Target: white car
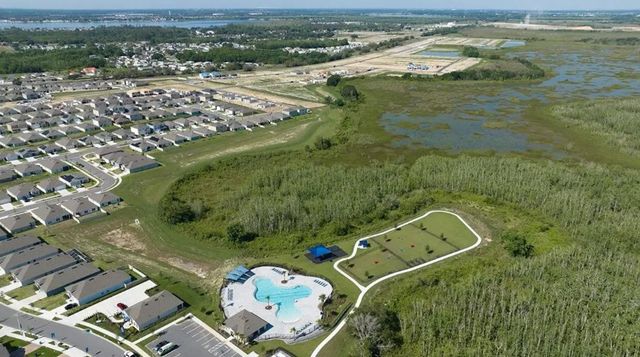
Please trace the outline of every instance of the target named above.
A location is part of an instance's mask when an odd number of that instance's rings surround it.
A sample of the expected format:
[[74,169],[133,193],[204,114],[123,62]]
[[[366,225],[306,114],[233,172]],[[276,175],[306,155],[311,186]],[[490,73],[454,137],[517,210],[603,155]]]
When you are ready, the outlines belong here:
[[129,351],[125,351],[124,353],[124,357],[137,357],[138,355],[136,353]]

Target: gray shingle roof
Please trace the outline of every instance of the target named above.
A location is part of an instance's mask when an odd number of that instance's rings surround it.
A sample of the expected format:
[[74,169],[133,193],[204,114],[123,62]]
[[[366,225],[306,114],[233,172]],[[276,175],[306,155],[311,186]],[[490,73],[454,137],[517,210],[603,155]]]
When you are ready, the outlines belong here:
[[245,336],[250,336],[269,324],[267,322],[258,316],[253,313],[246,310],[242,310],[224,321],[224,325],[234,331],[238,334]]
[[11,253],[1,258],[0,263],[0,267],[6,272],[20,267],[35,261],[57,254],[60,251],[55,247],[45,244],[39,244],[34,246],[26,248],[22,250]]
[[11,273],[14,277],[24,285],[32,283],[33,281],[51,273],[70,266],[76,263],[76,259],[65,253],[59,253],[59,254],[49,257],[43,259],[19,268],[12,270]]
[[32,236],[24,236],[20,237],[12,238],[0,241],[0,256],[4,256],[13,252],[38,244],[42,242],[39,238]]
[[143,324],[165,313],[182,305],[184,303],[178,298],[166,290],[158,293],[132,306],[125,310],[126,314],[132,319],[138,323],[142,323]]
[[91,276],[97,274],[101,271],[90,263],[84,262],[69,267],[48,275],[35,281],[35,283],[39,290],[48,294],[56,292],[68,285],[72,284]]
[[74,297],[78,300],[81,301],[86,298],[94,295],[100,292],[118,285],[123,286],[132,278],[127,273],[121,270],[109,270],[69,286],[65,289],[69,295]]

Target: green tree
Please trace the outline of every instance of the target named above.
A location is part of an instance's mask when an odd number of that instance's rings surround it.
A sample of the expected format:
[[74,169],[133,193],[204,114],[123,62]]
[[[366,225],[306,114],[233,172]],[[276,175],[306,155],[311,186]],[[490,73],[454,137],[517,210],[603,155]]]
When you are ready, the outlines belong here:
[[534,246],[528,242],[526,238],[523,234],[515,232],[507,232],[501,236],[503,243],[504,248],[514,257],[523,257],[527,258],[532,256],[534,251]]
[[341,94],[345,99],[350,100],[356,100],[358,99],[360,95],[355,86],[351,85],[347,85],[342,88],[341,93]]
[[335,74],[333,75],[332,75],[327,78],[327,83],[326,81],[327,86],[330,86],[335,87],[339,84],[341,80],[341,76]]
[[470,46],[466,46],[463,48],[462,55],[468,57],[476,58],[480,57],[480,53],[478,49],[476,47]]

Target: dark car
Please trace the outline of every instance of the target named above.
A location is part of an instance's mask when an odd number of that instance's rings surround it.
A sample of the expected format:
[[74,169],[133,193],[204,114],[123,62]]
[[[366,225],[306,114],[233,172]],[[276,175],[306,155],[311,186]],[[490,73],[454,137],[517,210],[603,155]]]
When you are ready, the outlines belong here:
[[71,303],[64,306],[65,310],[69,310],[74,308],[78,306],[79,305],[75,303]]
[[164,340],[158,343],[154,346],[154,350],[157,351],[161,349],[166,345],[167,345],[171,342]]
[[117,305],[116,305],[120,310],[124,310],[128,308],[128,306],[126,304],[122,303],[117,303]]

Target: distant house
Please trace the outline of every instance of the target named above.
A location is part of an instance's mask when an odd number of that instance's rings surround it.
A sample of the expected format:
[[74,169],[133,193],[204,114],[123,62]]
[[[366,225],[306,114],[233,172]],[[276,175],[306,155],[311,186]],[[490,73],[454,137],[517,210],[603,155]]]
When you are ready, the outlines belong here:
[[268,322],[251,312],[243,309],[243,310],[225,320],[223,325],[221,328],[230,334],[234,336],[240,341],[244,343],[249,343],[272,327]]
[[49,193],[56,192],[61,190],[66,189],[66,185],[64,183],[57,179],[53,178],[47,178],[37,183],[36,186],[39,189],[44,193]]
[[133,150],[142,153],[150,151],[155,149],[157,147],[156,146],[144,140],[140,140],[132,143],[128,146]]
[[293,117],[294,117],[302,115],[307,114],[310,112],[307,108],[301,107],[291,107],[283,110],[282,113],[288,116]]
[[90,180],[88,177],[82,174],[65,174],[67,175],[62,175],[59,177],[60,181],[70,187],[80,187],[85,184],[89,182]]
[[141,124],[139,125],[135,125],[130,128],[131,132],[136,135],[141,136],[149,135],[149,134],[153,133],[153,129],[146,125]]
[[16,234],[33,228],[36,226],[36,222],[29,213],[24,213],[18,215],[6,217],[0,219],[0,225],[3,229],[12,234]]
[[52,246],[43,243],[14,252],[0,258],[0,274],[5,274],[13,270],[51,256],[58,254],[59,250]]
[[24,164],[19,164],[14,166],[14,170],[19,176],[23,177],[35,175],[39,174],[43,172],[43,170],[41,167],[31,163],[22,163]]
[[80,217],[88,215],[95,212],[99,211],[99,207],[91,202],[86,198],[79,198],[75,199],[72,199],[64,202],[59,205],[75,217]]
[[32,246],[42,243],[42,240],[34,236],[23,236],[19,237],[11,238],[0,241],[0,258],[14,252],[19,251]]
[[175,145],[178,145],[187,141],[187,139],[181,136],[177,135],[177,133],[173,132],[171,132],[162,137],[169,142]]
[[162,291],[126,309],[124,313],[131,322],[132,326],[139,331],[144,330],[159,321],[172,315],[180,310],[184,305],[183,301],[167,291]]
[[63,269],[36,280],[34,283],[40,292],[48,296],[54,295],[60,292],[62,292],[67,285],[73,284],[100,273],[100,270],[92,264],[87,262],[83,262]]
[[36,280],[50,274],[71,266],[77,263],[76,259],[65,253],[59,253],[54,255],[16,269],[11,270],[11,274],[15,281],[20,282],[22,286],[24,286],[32,283]]
[[37,164],[42,167],[43,170],[49,173],[54,174],[62,172],[70,169],[71,167],[70,165],[62,161],[54,159],[43,159],[45,160],[40,160]]
[[38,147],[38,149],[42,154],[47,155],[53,155],[63,151],[64,150],[60,147],[54,144],[46,144]]
[[28,183],[23,183],[7,188],[6,193],[13,198],[18,201],[26,201],[33,197],[40,195],[42,193],[37,187],[32,184]]
[[62,138],[55,142],[55,144],[66,150],[69,150],[83,146],[83,144],[78,141],[79,140],[68,138]]
[[79,305],[85,304],[105,296],[126,286],[132,279],[130,275],[121,270],[109,270],[66,287],[65,290],[71,301]]
[[71,218],[71,214],[64,209],[57,205],[49,205],[43,204],[38,207],[30,212],[33,217],[42,224],[47,226],[62,222]]
[[120,197],[110,192],[104,192],[100,193],[92,193],[87,196],[88,200],[92,203],[102,208],[110,205],[114,205],[119,204],[122,200]]
[[0,183],[3,183],[12,181],[17,177],[16,173],[12,170],[11,170],[4,169],[0,170]]

